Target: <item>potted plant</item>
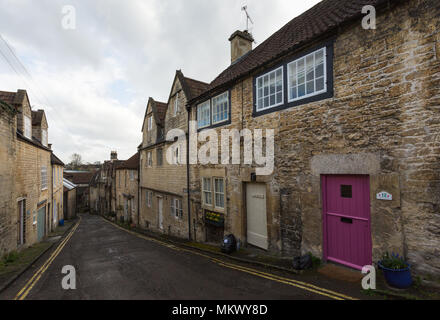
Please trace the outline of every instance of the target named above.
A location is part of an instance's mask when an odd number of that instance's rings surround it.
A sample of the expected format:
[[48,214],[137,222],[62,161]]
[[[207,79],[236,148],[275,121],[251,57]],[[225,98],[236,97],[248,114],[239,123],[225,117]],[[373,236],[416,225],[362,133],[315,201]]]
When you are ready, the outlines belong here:
[[391,256],[387,251],[383,256],[381,261],[378,262],[379,266],[383,271],[386,282],[392,287],[401,289],[405,289],[411,287],[412,281],[409,262],[408,264],[403,257],[401,257],[397,254],[392,253]]

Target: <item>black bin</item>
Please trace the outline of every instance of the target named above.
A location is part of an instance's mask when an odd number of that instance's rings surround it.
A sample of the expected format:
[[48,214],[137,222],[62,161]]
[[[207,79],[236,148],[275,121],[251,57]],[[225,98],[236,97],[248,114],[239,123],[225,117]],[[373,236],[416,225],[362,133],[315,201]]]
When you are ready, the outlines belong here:
[[236,239],[234,235],[231,234],[224,237],[221,247],[221,251],[224,253],[230,254],[235,251],[236,251],[236,246],[237,244]]

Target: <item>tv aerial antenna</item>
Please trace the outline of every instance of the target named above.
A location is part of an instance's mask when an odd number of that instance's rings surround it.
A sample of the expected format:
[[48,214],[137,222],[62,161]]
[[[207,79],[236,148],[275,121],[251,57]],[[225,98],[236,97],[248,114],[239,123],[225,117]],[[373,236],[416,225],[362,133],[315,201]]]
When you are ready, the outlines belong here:
[[[251,31],[249,29],[249,23],[251,23],[253,27],[254,23],[247,10],[247,5],[245,5],[240,9],[245,12],[246,16],[246,31],[250,32],[251,34]],[[255,41],[254,41],[255,43],[257,42]]]

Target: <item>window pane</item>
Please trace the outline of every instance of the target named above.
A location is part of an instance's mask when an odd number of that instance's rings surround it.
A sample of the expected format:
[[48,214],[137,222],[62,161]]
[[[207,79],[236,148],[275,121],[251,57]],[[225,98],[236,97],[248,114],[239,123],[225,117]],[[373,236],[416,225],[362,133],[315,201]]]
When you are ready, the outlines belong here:
[[316,91],[319,91],[324,90],[324,78],[320,78],[316,80]]
[[299,86],[298,87],[298,97],[301,97],[305,95],[305,85],[303,84]]
[[314,81],[309,81],[311,82],[307,82],[307,94],[311,94],[315,91],[314,88]]
[[314,55],[308,55],[306,59],[306,77],[307,81],[310,81],[314,79]]

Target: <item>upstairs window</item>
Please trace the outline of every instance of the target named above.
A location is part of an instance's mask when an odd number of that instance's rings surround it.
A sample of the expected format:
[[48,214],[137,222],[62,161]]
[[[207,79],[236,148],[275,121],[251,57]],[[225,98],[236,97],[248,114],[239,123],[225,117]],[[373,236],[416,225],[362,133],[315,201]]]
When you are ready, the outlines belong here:
[[222,94],[213,98],[212,101],[212,124],[215,124],[223,122],[228,120],[229,114],[229,96],[228,92],[226,92]]
[[147,153],[147,167],[152,167],[153,163],[152,162],[152,155],[151,151]]
[[153,194],[151,191],[146,191],[146,203],[148,208],[151,208],[152,204],[152,200]]
[[175,95],[174,102],[174,116],[176,116],[179,111],[179,93],[178,91]]
[[197,106],[197,115],[198,127],[199,129],[204,128],[210,126],[210,100],[209,100]]
[[152,118],[153,120],[152,116],[149,116],[147,120],[147,131],[151,131],[152,129]]
[[47,131],[48,130],[44,129],[42,131],[42,141],[41,141],[44,146],[47,147],[48,145],[48,138]]
[[284,96],[283,73],[283,67],[278,68],[261,76],[256,79],[256,108],[257,112],[284,104]]
[[46,166],[42,166],[41,169],[41,190],[45,190],[48,189],[48,183],[47,168]]
[[135,174],[134,176],[134,171],[132,170],[130,170],[130,180],[133,181],[135,177],[134,178]]
[[289,102],[298,100],[323,93],[327,91],[326,66],[326,48],[324,47],[301,58],[291,62],[287,65],[288,73],[288,98]]
[[24,136],[29,139],[32,139],[32,131],[31,118],[26,116],[24,116]]
[[157,160],[157,166],[162,166],[163,162],[163,150],[164,149],[160,148],[159,149],[158,148],[156,152]]

